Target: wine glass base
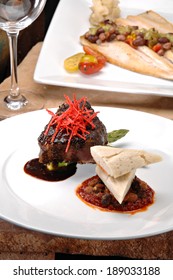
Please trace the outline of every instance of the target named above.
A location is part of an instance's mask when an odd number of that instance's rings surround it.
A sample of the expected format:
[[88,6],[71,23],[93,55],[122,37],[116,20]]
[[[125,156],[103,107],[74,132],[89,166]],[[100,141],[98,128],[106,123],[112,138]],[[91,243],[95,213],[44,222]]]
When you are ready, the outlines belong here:
[[6,91],[0,92],[0,119],[4,119],[8,117],[14,116],[19,114],[31,111],[42,109],[44,106],[44,99],[42,95],[28,91],[20,90],[21,92],[21,96],[20,100],[12,100],[9,95],[9,91]]
[[5,105],[11,110],[19,110],[26,106],[28,104],[28,100],[22,95],[21,95],[20,99],[11,99],[11,97],[10,96],[6,96],[4,99]]

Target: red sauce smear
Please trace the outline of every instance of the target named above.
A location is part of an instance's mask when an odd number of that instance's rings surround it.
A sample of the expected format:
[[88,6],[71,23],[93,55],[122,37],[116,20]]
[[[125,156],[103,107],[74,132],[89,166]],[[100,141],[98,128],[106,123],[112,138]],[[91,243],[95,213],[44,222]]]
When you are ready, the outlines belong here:
[[123,200],[121,205],[110,192],[98,176],[96,175],[84,181],[76,190],[77,195],[83,202],[92,207],[95,207],[103,211],[116,212],[135,214],[136,212],[143,211],[147,210],[148,207],[154,203],[154,192],[150,186],[146,183],[135,176],[130,189]]
[[87,126],[90,125],[93,130],[95,127],[93,120],[99,112],[93,112],[93,110],[89,109],[85,106],[86,104],[86,97],[83,97],[77,101],[74,95],[74,101],[71,101],[69,97],[65,95],[66,102],[69,106],[67,110],[62,113],[63,114],[58,115],[47,109],[47,111],[52,117],[50,121],[44,134],[47,135],[49,131],[51,126],[55,126],[54,134],[52,135],[51,142],[53,143],[57,134],[60,130],[63,130],[65,134],[67,134],[69,137],[67,145],[65,152],[68,152],[70,145],[72,137],[77,136],[82,139],[86,140],[86,134],[87,134],[91,133],[87,130]]

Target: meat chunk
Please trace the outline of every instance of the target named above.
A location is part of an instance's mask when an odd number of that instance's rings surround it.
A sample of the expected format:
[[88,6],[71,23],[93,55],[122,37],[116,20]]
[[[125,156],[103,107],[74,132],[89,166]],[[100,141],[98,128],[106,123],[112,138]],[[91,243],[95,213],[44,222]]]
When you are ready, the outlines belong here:
[[[90,104],[85,98],[81,98],[79,101],[75,99],[72,101],[66,96],[66,102],[60,106],[56,113],[51,115],[53,115],[49,123],[46,125],[44,130],[38,138],[38,142],[40,147],[39,162],[46,164],[52,162],[67,162],[86,163],[90,163],[94,162],[90,152],[90,147],[96,145],[107,145],[107,133],[106,129],[104,125],[99,119]],[[80,114],[84,114],[83,116]]]

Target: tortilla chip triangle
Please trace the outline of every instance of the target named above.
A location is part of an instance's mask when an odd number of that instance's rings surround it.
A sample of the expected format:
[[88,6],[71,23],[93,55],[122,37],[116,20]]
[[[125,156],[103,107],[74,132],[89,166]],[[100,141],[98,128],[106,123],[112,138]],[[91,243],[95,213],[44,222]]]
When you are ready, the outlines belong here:
[[94,146],[92,147],[91,148],[91,152],[92,156],[95,161],[106,173],[115,178],[116,178],[123,175],[128,173],[133,170],[153,163],[156,163],[162,160],[161,156],[143,150],[129,149],[117,148],[109,146]]

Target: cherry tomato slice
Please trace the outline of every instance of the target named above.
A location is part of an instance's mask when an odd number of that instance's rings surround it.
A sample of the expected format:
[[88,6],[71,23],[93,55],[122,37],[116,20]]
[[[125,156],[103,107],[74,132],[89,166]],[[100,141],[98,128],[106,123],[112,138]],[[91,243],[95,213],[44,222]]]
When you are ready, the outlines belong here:
[[78,71],[78,66],[81,59],[85,54],[86,53],[78,53],[65,59],[64,64],[64,66],[65,70],[72,73]]
[[98,61],[98,63],[104,64],[106,63],[106,59],[103,55],[89,47],[89,46],[84,45],[83,48],[83,49],[85,53],[96,57]]
[[155,44],[152,48],[153,51],[158,52],[162,47],[163,46],[159,43]]
[[81,58],[80,62],[90,62],[97,63],[98,62],[96,57],[92,55],[88,54],[86,54]]
[[93,74],[98,72],[103,68],[104,64],[91,62],[80,62],[79,65],[79,70],[84,74],[88,75]]

